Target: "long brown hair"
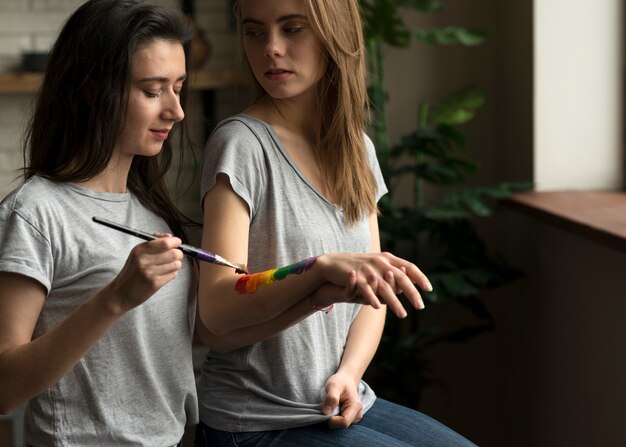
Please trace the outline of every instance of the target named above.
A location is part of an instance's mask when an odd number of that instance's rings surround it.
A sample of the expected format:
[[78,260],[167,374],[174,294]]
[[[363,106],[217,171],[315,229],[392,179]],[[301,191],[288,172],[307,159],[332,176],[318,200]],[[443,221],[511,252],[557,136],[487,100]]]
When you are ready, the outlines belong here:
[[[377,211],[375,199],[377,185],[367,156],[364,137],[368,103],[366,83],[366,71],[365,48],[361,15],[357,0],[305,0],[309,21],[326,51],[328,61],[326,73],[318,85],[318,102],[321,115],[320,142],[317,156],[324,184],[343,209],[347,224],[352,224]],[[265,94],[260,84],[255,80],[247,60],[244,65],[257,99]],[[235,10],[241,49],[243,49],[240,6],[237,0]]]
[[[89,180],[104,170],[112,157],[115,144],[123,129],[130,81],[132,56],[139,46],[155,39],[163,39],[183,44],[186,55],[193,31],[183,20],[179,12],[161,4],[143,0],[89,0],[77,9],[65,23],[50,53],[42,87],[25,134],[24,145],[24,175],[26,179],[38,175],[54,181],[78,182]],[[166,221],[174,234],[186,240],[185,225],[193,223],[176,208],[165,185],[165,177],[173,158],[171,143],[168,138],[159,154],[153,157],[134,156],[126,184],[143,204]],[[184,122],[178,124],[181,158],[187,147],[187,133]]]

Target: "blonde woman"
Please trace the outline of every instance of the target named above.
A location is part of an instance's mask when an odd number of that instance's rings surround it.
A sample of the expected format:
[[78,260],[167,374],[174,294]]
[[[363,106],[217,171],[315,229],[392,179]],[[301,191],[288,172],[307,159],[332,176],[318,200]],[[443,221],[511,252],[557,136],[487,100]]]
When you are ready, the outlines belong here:
[[198,333],[210,349],[198,385],[201,422],[196,433],[196,446],[351,446],[384,445],[467,446],[472,444],[442,425],[417,412],[376,398],[372,389],[361,379],[375,352],[383,330],[387,305],[401,319],[407,313],[395,294],[403,292],[414,309],[424,307],[417,286],[430,291],[428,280],[414,264],[388,253],[380,253],[376,202],[386,191],[372,143],[365,135],[366,88],[362,29],[356,0],[240,0],[235,7],[248,68],[258,93],[251,107],[219,124],[207,143],[201,188],[204,212],[203,245],[249,267],[251,275],[238,276],[226,269],[200,266]]

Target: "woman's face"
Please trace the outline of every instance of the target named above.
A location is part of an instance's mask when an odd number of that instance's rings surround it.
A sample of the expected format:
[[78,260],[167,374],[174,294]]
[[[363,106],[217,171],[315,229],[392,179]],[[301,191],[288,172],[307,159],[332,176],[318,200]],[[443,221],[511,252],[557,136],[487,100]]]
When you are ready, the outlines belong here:
[[174,124],[185,118],[180,102],[180,93],[186,77],[184,49],[180,43],[157,39],[140,46],[132,56],[131,79],[124,128],[116,146],[117,152],[121,155],[130,155],[155,156],[161,151],[163,144]]
[[290,99],[305,94],[314,92],[314,88],[326,71],[325,51],[319,39],[309,23],[304,0],[240,0],[244,49],[250,66],[256,79],[266,92],[275,99]]

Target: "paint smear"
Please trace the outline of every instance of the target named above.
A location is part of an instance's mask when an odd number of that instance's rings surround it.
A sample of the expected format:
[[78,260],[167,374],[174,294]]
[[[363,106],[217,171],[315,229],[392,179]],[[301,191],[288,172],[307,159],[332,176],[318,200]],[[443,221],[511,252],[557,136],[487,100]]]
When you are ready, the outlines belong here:
[[311,257],[302,261],[280,268],[243,276],[239,278],[234,288],[240,293],[255,293],[260,285],[271,285],[276,281],[284,279],[287,276],[291,274],[299,274],[311,268],[318,257]]

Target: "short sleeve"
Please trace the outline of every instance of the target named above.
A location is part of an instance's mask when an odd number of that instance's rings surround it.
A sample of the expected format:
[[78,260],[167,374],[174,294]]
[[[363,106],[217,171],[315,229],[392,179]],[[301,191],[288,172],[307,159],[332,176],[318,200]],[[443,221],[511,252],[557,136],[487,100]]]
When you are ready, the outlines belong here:
[[369,137],[370,136],[364,135],[365,142],[367,155],[373,173],[377,184],[376,202],[378,202],[388,191],[384,178],[382,174],[374,144]]
[[49,240],[26,219],[16,211],[3,205],[0,209],[0,271],[20,274],[34,279],[43,285],[49,293],[54,272],[54,264],[52,252]]
[[204,198],[205,194],[215,186],[217,174],[223,173],[228,176],[234,192],[246,202],[249,208],[251,219],[256,214],[263,196],[267,181],[267,165],[268,161],[257,129],[242,120],[231,118],[219,124],[210,137],[205,148],[201,180],[201,197]]

